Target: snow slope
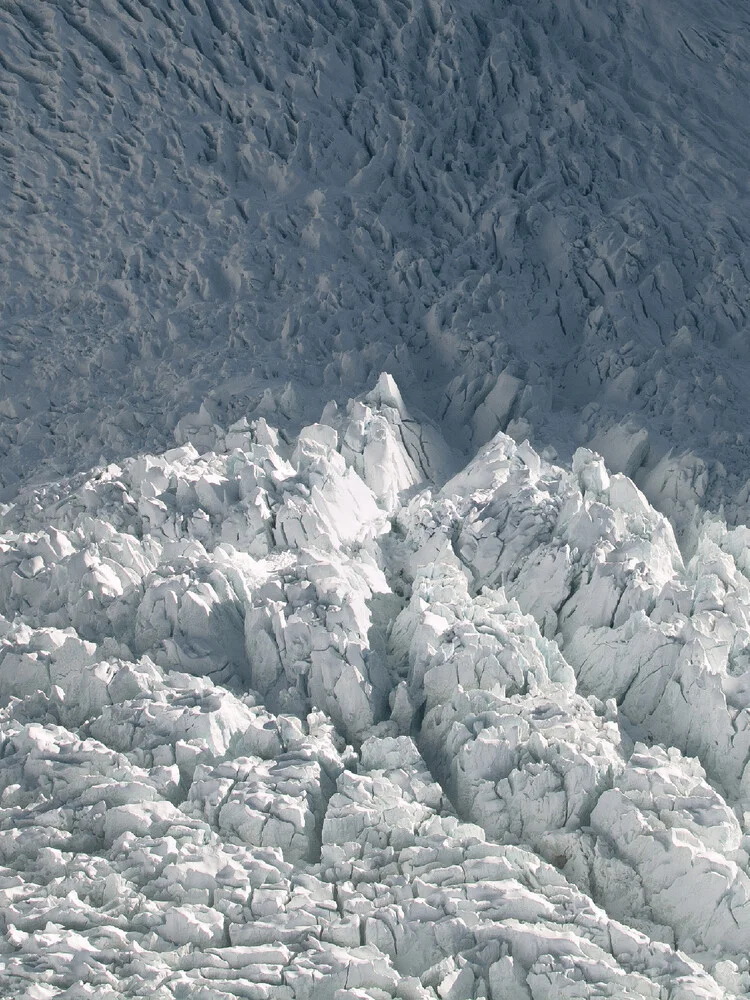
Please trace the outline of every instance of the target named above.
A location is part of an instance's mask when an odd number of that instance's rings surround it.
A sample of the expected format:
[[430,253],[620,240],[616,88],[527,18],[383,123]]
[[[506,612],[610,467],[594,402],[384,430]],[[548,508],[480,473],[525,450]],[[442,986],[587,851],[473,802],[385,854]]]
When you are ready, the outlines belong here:
[[2,439],[4,484],[66,471],[168,445],[175,422],[207,400],[209,413],[224,424],[254,408],[295,425],[315,419],[328,397],[343,402],[390,369],[422,408],[442,421],[459,446],[474,449],[505,425],[570,459],[572,442],[593,444],[617,470],[636,475],[650,497],[685,529],[696,506],[725,506],[729,517],[746,517],[748,242],[748,18],[745,3],[621,0],[609,4],[424,0],[335,0],[116,0],[38,4],[9,0],[0,6],[0,117]]

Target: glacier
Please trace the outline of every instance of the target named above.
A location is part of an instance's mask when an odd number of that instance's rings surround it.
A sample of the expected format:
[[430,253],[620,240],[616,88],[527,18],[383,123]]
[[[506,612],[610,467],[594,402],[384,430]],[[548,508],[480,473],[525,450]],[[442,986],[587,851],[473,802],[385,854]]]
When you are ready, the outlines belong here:
[[721,508],[732,524],[748,520],[747,356],[748,274],[748,21],[743,3],[667,0],[658,7],[635,0],[595,6],[584,0],[505,2],[497,0],[297,0],[59,0],[45,5],[7,0],[0,7],[0,357],[0,484],[7,502],[27,480],[53,478],[137,453],[168,450],[175,426],[207,443],[213,425],[228,426],[249,411],[295,431],[313,422],[331,397],[340,405],[373,386],[382,370],[397,374],[410,400],[439,423],[458,448],[474,452],[500,429],[571,459],[577,445],[589,446],[631,479],[690,538],[697,510]]
[[565,469],[500,431],[463,469],[433,423],[408,409],[392,376],[382,374],[373,390],[290,436],[260,418],[228,426],[202,454],[190,442],[25,491],[3,510],[0,540],[0,682],[3,759],[0,811],[4,944],[0,957],[0,982],[16,997],[389,998],[733,997],[750,991],[750,778],[749,545],[748,529],[707,522],[687,563],[670,524],[630,480],[583,447]]
[[750,496],[748,424],[750,22],[744,2],[504,0],[0,0],[0,996],[13,1000],[552,1000],[593,997],[726,1000],[750,996]]

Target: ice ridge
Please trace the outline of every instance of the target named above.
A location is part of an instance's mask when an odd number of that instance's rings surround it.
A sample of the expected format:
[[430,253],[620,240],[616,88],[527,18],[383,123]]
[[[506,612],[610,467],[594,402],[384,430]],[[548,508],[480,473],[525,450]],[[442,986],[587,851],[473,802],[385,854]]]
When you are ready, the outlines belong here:
[[462,470],[436,427],[405,403],[392,376],[383,376],[369,393],[341,407],[327,404],[317,422],[290,436],[260,417],[215,430],[209,447],[184,443],[45,486],[27,487],[0,522],[0,891],[5,942],[0,950],[0,985],[8,998],[125,997],[297,1000],[550,1000],[557,997],[729,998],[750,993],[750,792],[748,531],[714,520],[703,525],[692,559],[684,561],[669,523],[624,474],[610,474],[597,454],[581,448],[566,469],[499,431]]

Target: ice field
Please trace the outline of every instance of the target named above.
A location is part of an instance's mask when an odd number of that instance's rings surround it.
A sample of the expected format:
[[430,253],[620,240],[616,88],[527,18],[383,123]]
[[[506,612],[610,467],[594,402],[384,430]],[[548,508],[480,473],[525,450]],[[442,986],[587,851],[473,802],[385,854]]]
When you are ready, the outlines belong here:
[[576,998],[703,1000],[750,996],[750,260],[750,6],[746,2],[487,0],[0,0],[0,996],[15,1000],[230,1000],[566,1000]]

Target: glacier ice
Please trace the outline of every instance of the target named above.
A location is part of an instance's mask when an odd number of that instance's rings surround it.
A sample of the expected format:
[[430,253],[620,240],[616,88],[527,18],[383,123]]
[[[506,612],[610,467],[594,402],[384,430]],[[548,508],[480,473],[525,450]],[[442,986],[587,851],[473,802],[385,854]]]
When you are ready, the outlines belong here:
[[[21,484],[113,461],[192,440],[201,453],[244,432],[230,427],[246,412],[297,432],[334,395],[340,405],[388,371],[474,451],[500,430],[565,451],[572,440],[598,451],[689,534],[697,507],[724,505],[728,518],[743,524],[748,506],[745,318],[748,312],[746,51],[744,13],[738,5],[667,0],[657,8],[639,1],[625,12],[576,0],[500,5],[484,0],[407,0],[392,4],[206,0],[78,4],[57,0],[43,9],[16,2],[0,9],[0,101],[4,123],[0,151],[0,196],[4,238],[0,247],[0,502],[10,501]],[[387,446],[373,426],[369,462]],[[411,452],[401,472],[412,477]]]
[[383,376],[371,392],[344,407],[330,406],[295,438],[261,418],[238,421],[201,452],[191,438],[165,453],[139,456],[51,486],[33,486],[3,513],[0,542],[0,719],[3,752],[0,799],[0,877],[7,942],[0,956],[0,979],[16,995],[314,998],[545,998],[574,996],[732,997],[750,989],[746,942],[750,933],[750,781],[747,530],[706,519],[689,560],[679,550],[671,525],[624,473],[610,473],[596,453],[580,448],[567,470],[499,430],[462,470],[430,421],[412,416],[393,379]]
[[150,998],[172,1000],[552,1000],[603,996],[681,1000],[750,996],[750,481],[748,477],[748,43],[743,5],[680,0],[646,3],[318,0],[61,0],[5,2],[0,3],[0,996],[15,1000]]

